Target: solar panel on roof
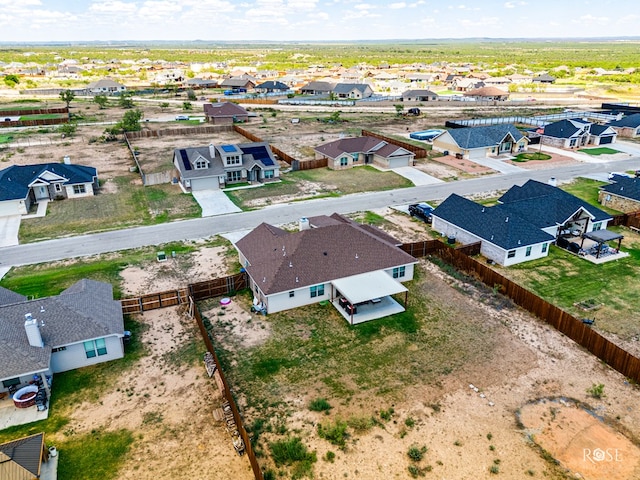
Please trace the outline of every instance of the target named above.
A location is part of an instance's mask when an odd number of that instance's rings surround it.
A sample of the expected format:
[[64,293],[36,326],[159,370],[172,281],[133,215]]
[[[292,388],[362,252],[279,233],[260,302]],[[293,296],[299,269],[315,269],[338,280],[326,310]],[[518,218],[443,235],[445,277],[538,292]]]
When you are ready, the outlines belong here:
[[251,154],[254,158],[254,159],[259,161],[263,163],[263,165],[268,166],[275,165],[267,150],[265,146],[259,146],[255,147],[246,147],[242,148],[244,154]]
[[185,170],[191,170],[192,168],[191,163],[189,162],[187,154],[185,149],[181,149],[180,152],[181,157]]
[[221,147],[224,152],[227,153],[231,153],[236,152],[237,148],[233,145],[222,145]]

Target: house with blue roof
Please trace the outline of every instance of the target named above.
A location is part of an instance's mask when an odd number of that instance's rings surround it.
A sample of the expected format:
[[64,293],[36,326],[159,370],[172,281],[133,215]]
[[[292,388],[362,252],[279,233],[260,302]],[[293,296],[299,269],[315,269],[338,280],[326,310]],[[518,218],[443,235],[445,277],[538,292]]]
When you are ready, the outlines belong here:
[[494,156],[517,154],[526,150],[529,140],[512,124],[472,127],[448,130],[433,139],[433,149],[448,155],[454,155],[461,158],[470,159],[479,159]]
[[541,135],[541,140],[543,144],[560,148],[574,149],[583,147],[589,144],[594,145],[602,145],[615,143],[617,132],[611,127],[607,125],[601,125],[592,123],[586,120],[578,119],[565,119],[551,123],[545,126]]
[[626,213],[628,213],[640,211],[640,176],[632,177],[625,175],[614,174],[610,180],[610,184],[601,187],[598,198],[600,204],[607,207]]
[[481,242],[481,254],[501,265],[507,266],[547,256],[550,245],[560,237],[580,237],[591,232],[605,230],[608,223],[612,219],[611,215],[556,187],[529,179],[524,185],[511,187],[498,201],[497,205],[489,207],[484,206],[453,194],[432,212],[432,228],[447,237],[453,237],[462,244]]
[[0,171],[0,216],[19,215],[27,214],[32,206],[38,202],[91,196],[96,194],[99,186],[97,171],[94,167],[62,163],[47,163],[35,165],[13,165]]
[[624,137],[635,138],[640,136],[640,113],[634,113],[636,114],[627,115],[619,120],[610,122],[608,125],[616,131],[619,136]]
[[261,183],[275,181],[279,179],[280,166],[269,146],[266,142],[250,142],[252,143],[211,145],[200,147],[179,148],[175,150],[173,162],[179,176],[179,182],[185,191],[193,191],[224,188],[229,185],[242,182]]

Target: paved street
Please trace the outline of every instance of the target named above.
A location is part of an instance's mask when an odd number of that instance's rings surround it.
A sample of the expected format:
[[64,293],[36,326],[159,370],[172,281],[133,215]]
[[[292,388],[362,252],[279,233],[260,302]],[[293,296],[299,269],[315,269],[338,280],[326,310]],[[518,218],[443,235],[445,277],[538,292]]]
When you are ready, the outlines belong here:
[[12,266],[40,263],[74,257],[78,257],[169,242],[204,238],[223,233],[252,228],[263,222],[279,225],[295,221],[304,216],[312,216],[336,212],[344,214],[384,207],[446,198],[451,192],[463,195],[504,190],[515,184],[522,184],[529,178],[545,182],[551,177],[556,177],[558,181],[569,180],[578,176],[589,175],[610,171],[622,171],[640,169],[640,159],[636,159],[596,164],[576,164],[555,169],[525,171],[503,175],[485,176],[481,178],[388,191],[357,194],[336,198],[327,198],[276,205],[259,210],[217,216],[80,236],[0,248],[0,269]]

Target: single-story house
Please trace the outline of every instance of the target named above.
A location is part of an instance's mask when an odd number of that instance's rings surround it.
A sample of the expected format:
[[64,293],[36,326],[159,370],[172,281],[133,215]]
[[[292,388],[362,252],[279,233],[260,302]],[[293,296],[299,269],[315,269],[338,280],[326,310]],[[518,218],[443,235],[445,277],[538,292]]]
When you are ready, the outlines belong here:
[[451,89],[456,91],[460,91],[464,92],[480,88],[484,86],[484,82],[480,80],[466,77],[456,77],[451,83]]
[[628,213],[640,211],[640,178],[636,177],[631,177],[624,175],[614,174],[610,180],[610,184],[602,186],[598,195],[598,200],[601,205],[626,213]]
[[218,85],[218,81],[215,79],[191,78],[188,78],[185,83],[187,88],[199,89],[208,88],[216,88]]
[[275,93],[273,92],[284,93],[290,90],[289,86],[282,82],[278,81],[267,81],[262,83],[255,86],[254,90],[259,93]]
[[373,95],[373,91],[371,87],[367,84],[339,83],[333,88],[333,93],[340,99],[361,99],[370,97]]
[[471,127],[448,130],[433,139],[433,149],[446,154],[460,156],[466,159],[482,158],[504,154],[516,154],[526,150],[529,141],[513,124],[504,124],[500,125]]
[[601,145],[614,143],[617,135],[616,131],[610,126],[594,124],[586,120],[578,119],[564,119],[544,126],[541,136],[542,145],[548,145],[560,148],[574,149],[583,147],[589,144],[597,145]]
[[122,92],[126,91],[126,86],[123,85],[109,78],[105,78],[89,84],[85,87],[85,95],[98,95],[103,94],[111,95]]
[[0,216],[17,215],[27,214],[32,205],[44,200],[48,201],[67,198],[75,198],[91,196],[96,194],[99,186],[98,181],[97,170],[93,167],[62,163],[48,163],[35,165],[14,165],[0,171]]
[[438,98],[438,94],[426,89],[415,89],[404,91],[400,99],[403,101],[409,102],[413,101],[417,102],[436,101]]
[[335,87],[335,83],[320,81],[314,81],[308,83],[300,88],[300,94],[307,95],[328,95],[332,92]]
[[402,283],[413,279],[416,259],[399,248],[399,242],[375,227],[359,224],[335,213],[330,216],[322,216],[300,219],[300,231],[289,232],[265,223],[261,224],[236,243],[241,265],[245,268],[250,280],[250,288],[254,296],[254,304],[263,306],[268,314],[321,302],[330,301],[349,322],[353,324],[402,312],[404,308],[393,299],[392,295],[405,293],[405,303],[407,289]]
[[205,103],[203,107],[205,116],[207,122],[217,125],[229,125],[235,123],[244,123],[249,121],[249,115],[246,109],[239,105],[229,102],[219,102],[217,103]]
[[47,385],[45,378],[53,374],[124,357],[124,327],[121,303],[113,299],[113,290],[111,284],[85,279],[77,282],[56,296],[29,300],[25,297],[0,287],[0,382],[0,392],[13,390],[18,386],[27,384],[37,376]]
[[636,137],[640,136],[640,113],[637,113],[625,116],[619,120],[610,122],[607,124],[616,131],[619,136],[624,137],[636,138]]
[[29,436],[10,441],[0,444],[0,478],[7,480],[32,480],[41,478],[42,468],[42,464],[48,461],[49,457],[49,451],[46,447],[44,440],[44,433],[38,433]]
[[543,74],[532,78],[532,82],[534,83],[549,84],[553,84],[556,80],[556,78],[548,74]]
[[506,266],[547,256],[550,243],[554,242],[554,237],[500,206],[486,207],[453,193],[443,201],[432,213],[432,228],[443,235],[463,244],[481,242],[481,254],[499,264]]
[[509,96],[509,93],[496,87],[492,86],[483,87],[467,91],[462,94],[466,97],[470,97],[478,99],[478,100],[503,101],[507,100]]
[[194,147],[175,149],[173,163],[178,172],[180,182],[183,188],[190,191],[223,188],[230,184],[245,182],[263,183],[278,180],[280,167],[268,144],[264,142],[250,142],[252,143],[211,145],[200,147]]
[[223,80],[220,84],[220,88],[227,88],[231,89],[236,88],[242,88],[248,90],[253,89],[257,83],[255,78],[243,75],[243,76],[228,78]]
[[498,205],[487,207],[454,194],[449,197],[432,212],[432,228],[442,234],[464,244],[482,242],[481,253],[497,263],[506,266],[546,256],[550,245],[560,237],[576,237],[606,229],[607,224],[611,219],[610,215],[580,199],[554,186],[530,180],[523,185],[511,187],[499,200]]
[[341,138],[340,139],[315,147],[315,159],[328,158],[328,168],[336,170],[344,169],[367,164],[374,164],[384,168],[394,168],[413,165],[414,153],[406,149],[376,138],[368,136]]

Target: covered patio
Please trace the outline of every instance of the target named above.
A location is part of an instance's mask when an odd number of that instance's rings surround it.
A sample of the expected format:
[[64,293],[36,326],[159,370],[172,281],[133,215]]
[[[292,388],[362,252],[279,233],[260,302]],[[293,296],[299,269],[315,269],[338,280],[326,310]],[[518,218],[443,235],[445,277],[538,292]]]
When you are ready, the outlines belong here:
[[[600,264],[620,259],[629,256],[629,253],[620,251],[621,241],[625,236],[606,230],[598,230],[575,236],[565,236],[567,242],[575,245],[579,250],[566,249],[577,255],[594,264]],[[618,240],[617,249],[607,245],[607,242]]]
[[39,410],[36,405],[26,408],[17,408],[14,403],[11,395],[4,395],[0,400],[0,430],[13,426],[26,424],[41,420],[48,419],[49,409]]
[[[375,271],[332,281],[332,290],[331,301],[341,315],[352,325],[384,317],[405,311],[408,297],[408,289],[384,271]],[[404,307],[390,296],[405,292]]]

